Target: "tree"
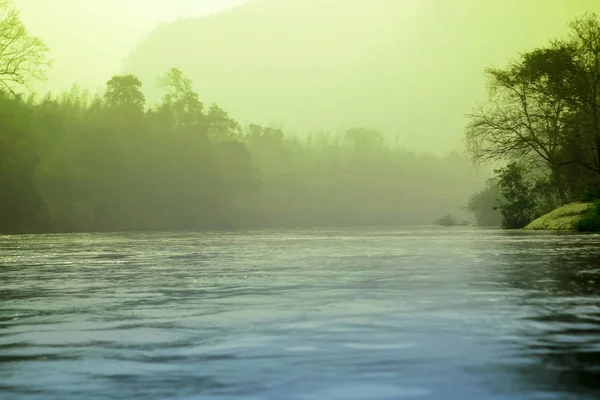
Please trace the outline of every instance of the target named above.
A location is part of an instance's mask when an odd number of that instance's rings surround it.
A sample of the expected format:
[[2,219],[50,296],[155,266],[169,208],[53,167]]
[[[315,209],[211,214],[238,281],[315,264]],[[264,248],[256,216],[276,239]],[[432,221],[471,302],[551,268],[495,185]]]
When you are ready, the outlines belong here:
[[525,177],[525,171],[523,167],[513,162],[502,168],[495,171],[497,175],[497,179],[496,183],[500,191],[502,198],[500,210],[503,217],[502,226],[508,229],[519,229],[524,227],[536,217],[536,204],[531,192],[532,183]]
[[117,75],[112,77],[107,83],[107,89],[105,93],[105,98],[109,106],[137,112],[143,112],[145,101],[145,97],[141,90],[142,84],[140,80],[134,75],[129,74],[127,75]]
[[466,132],[466,144],[473,160],[477,162],[496,162],[509,159],[530,167],[545,167],[549,169],[560,190],[562,199],[567,201],[567,195],[559,174],[560,167],[570,162],[562,158],[562,149],[565,143],[564,138],[565,126],[568,122],[571,110],[566,101],[559,95],[548,88],[548,76],[538,70],[532,71],[541,58],[547,59],[556,56],[560,50],[550,50],[527,53],[506,69],[487,69],[489,81],[489,101],[476,107],[472,114]]
[[569,79],[564,79],[565,84],[559,86],[562,90],[562,96],[576,112],[577,134],[582,143],[584,150],[591,151],[592,155],[591,160],[582,160],[583,164],[600,175],[600,21],[596,14],[591,13],[570,22],[569,26],[571,30],[569,38],[561,44],[571,50],[571,65]]
[[187,127],[197,125],[204,121],[204,105],[199,99],[199,95],[193,89],[193,84],[191,80],[183,75],[182,71],[175,67],[162,77],[158,79],[158,85],[167,92],[163,97],[163,107],[167,107],[172,113],[175,120],[176,125]]
[[42,80],[46,78],[46,69],[51,65],[47,57],[48,48],[39,38],[29,35],[21,21],[19,13],[10,0],[0,0],[0,87],[15,95],[16,87],[23,85],[27,86],[31,80],[38,79]]
[[42,231],[46,229],[49,221],[48,211],[46,205],[35,187],[35,174],[41,160],[35,150],[32,107],[20,98],[14,98],[6,93],[0,92],[0,154],[0,233],[16,233]]
[[484,189],[474,195],[470,198],[466,208],[475,218],[476,225],[482,227],[500,226],[502,223],[502,216],[499,210],[501,203],[501,195],[497,186],[490,179]]
[[587,14],[569,23],[570,34],[565,40],[555,40],[547,47],[527,52],[505,69],[487,69],[490,95],[487,103],[478,106],[470,116],[470,121],[465,134],[466,145],[474,161],[481,162],[515,161],[521,165],[537,168],[542,167],[549,171],[551,187],[557,190],[563,204],[581,195],[582,187],[581,182],[596,186],[600,180],[600,22],[595,14]]
[[208,127],[208,132],[209,136],[212,141],[220,141],[234,138],[240,134],[241,127],[234,119],[230,118],[228,113],[216,104],[212,104],[206,115]]
[[364,152],[375,151],[381,148],[383,144],[383,137],[380,131],[375,129],[355,128],[351,128],[345,132],[345,138],[354,149],[357,152]]

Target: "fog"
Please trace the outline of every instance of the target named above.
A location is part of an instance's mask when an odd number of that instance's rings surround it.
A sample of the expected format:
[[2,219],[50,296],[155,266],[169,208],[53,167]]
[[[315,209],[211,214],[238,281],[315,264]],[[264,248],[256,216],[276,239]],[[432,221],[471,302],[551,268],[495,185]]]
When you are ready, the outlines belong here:
[[[229,12],[225,11],[243,0],[159,1],[117,0],[18,0],[24,21],[33,33],[42,37],[50,48],[55,64],[45,88],[64,89],[76,82],[100,91],[108,76],[125,71],[134,73],[141,78],[150,99],[159,100],[155,78],[172,67],[179,67],[192,78],[203,99],[220,104],[241,122],[276,126],[302,134],[310,130],[342,131],[350,126],[366,126],[381,129],[387,134],[400,137],[407,147],[443,153],[450,150],[460,150],[465,117],[475,101],[485,97],[483,70],[487,67],[504,65],[519,52],[546,43],[549,38],[564,34],[568,20],[587,11],[600,11],[600,3],[593,0],[503,1],[447,0],[273,0],[255,1]],[[204,18],[221,10],[221,15]]]
[[48,73],[49,81],[37,85],[40,91],[69,89],[74,83],[87,86],[94,90],[101,90],[109,77],[122,71],[124,63],[130,51],[144,37],[159,25],[184,17],[198,17],[223,10],[244,0],[171,0],[167,1],[123,0],[14,0],[21,12],[22,20],[31,33],[42,38],[49,47],[51,55],[54,60],[54,68]]
[[398,398],[443,399],[600,399],[600,0],[0,0],[0,399],[120,398],[134,399],[299,399],[376,400]]
[[[4,221],[6,231],[170,229],[400,224],[429,224],[445,214],[452,223],[472,218],[465,208],[474,194],[484,189],[492,165],[471,166],[463,142],[467,117],[477,102],[487,99],[485,68],[505,66],[522,52],[547,44],[550,39],[566,34],[568,20],[600,9],[596,1],[362,0],[183,0],[175,1],[119,0],[14,0],[25,28],[46,43],[52,64],[45,81],[25,77],[1,93],[7,130],[3,139],[12,161],[4,166]],[[496,192],[491,191],[482,209],[495,211],[484,220],[499,223]]]

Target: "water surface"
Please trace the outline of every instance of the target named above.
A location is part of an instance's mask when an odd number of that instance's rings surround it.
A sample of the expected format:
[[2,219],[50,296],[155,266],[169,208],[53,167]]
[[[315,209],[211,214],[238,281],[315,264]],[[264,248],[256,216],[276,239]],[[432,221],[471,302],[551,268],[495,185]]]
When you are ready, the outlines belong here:
[[232,233],[181,233],[0,236],[0,397],[10,399],[296,399],[300,400],[491,399],[595,399],[600,397],[600,236],[512,232],[496,230],[418,228],[414,229],[363,229],[260,231]]

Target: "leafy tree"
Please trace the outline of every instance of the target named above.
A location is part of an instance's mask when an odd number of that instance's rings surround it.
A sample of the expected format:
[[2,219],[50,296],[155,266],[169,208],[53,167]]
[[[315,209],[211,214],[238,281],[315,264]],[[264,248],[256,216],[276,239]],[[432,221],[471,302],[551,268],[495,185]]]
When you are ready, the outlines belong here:
[[31,110],[23,100],[11,98],[4,93],[0,92],[0,152],[0,232],[18,233],[23,232],[33,232],[40,229],[47,229],[49,221],[48,211],[35,186],[35,172],[40,162],[39,156],[35,152],[33,148],[33,129],[28,122],[32,117]]
[[205,117],[203,104],[199,99],[198,93],[194,91],[192,80],[184,76],[182,71],[178,68],[174,68],[162,77],[158,79],[158,85],[166,92],[163,98],[163,106],[172,113],[176,125],[190,127],[203,123]]
[[239,139],[241,135],[241,127],[234,119],[230,118],[228,113],[216,104],[212,104],[206,115],[206,117],[208,128],[208,134],[212,141],[217,141],[235,139]]
[[530,189],[532,185],[530,181],[526,178],[524,168],[515,163],[511,163],[506,166],[495,171],[497,175],[497,183],[502,199],[500,210],[503,217],[502,226],[509,229],[519,229],[524,227],[536,217],[536,205]]
[[500,213],[501,199],[501,194],[496,184],[490,180],[484,189],[470,197],[466,208],[475,218],[475,222],[477,226],[483,227],[502,226],[502,214]]
[[559,179],[559,170],[561,166],[571,162],[563,160],[561,151],[564,145],[564,130],[570,114],[570,109],[565,101],[547,88],[548,78],[538,70],[531,71],[541,57],[560,58],[554,51],[528,53],[522,56],[520,61],[503,70],[499,69],[488,69],[490,96],[488,103],[478,106],[470,116],[471,120],[466,130],[466,143],[473,159],[478,162],[496,162],[504,160],[517,160],[520,164],[535,167],[543,166],[549,169],[556,180],[564,202],[568,199],[564,186]]
[[107,83],[107,88],[104,96],[108,105],[112,107],[119,108],[140,113],[142,112],[145,104],[145,97],[141,90],[142,84],[140,80],[133,75],[129,74],[130,75],[113,76]]
[[585,144],[591,145],[593,162],[582,160],[587,167],[600,174],[600,47],[600,20],[596,14],[590,13],[574,20],[569,24],[570,34],[568,38],[562,42],[562,46],[570,49],[572,67],[568,69],[570,79],[564,79],[563,84],[558,86],[563,97],[576,112],[576,120],[578,127],[577,133]]
[[[476,162],[513,162],[525,167],[531,172],[531,192],[538,211],[546,211],[558,205],[582,198],[590,188],[600,187],[600,71],[600,22],[595,14],[587,14],[569,23],[570,35],[564,39],[552,41],[549,46],[524,53],[505,69],[488,69],[490,95],[487,102],[478,106],[470,116],[470,122],[464,135],[471,158]],[[513,178],[517,175],[507,174]]]
[[357,152],[363,153],[380,149],[383,144],[383,137],[380,131],[373,129],[353,128],[345,131],[345,138],[348,142]]
[[19,13],[10,0],[0,0],[0,87],[14,94],[17,87],[28,84],[35,79],[45,79],[45,73],[51,62],[47,57],[48,48],[39,38],[29,35],[20,18]]

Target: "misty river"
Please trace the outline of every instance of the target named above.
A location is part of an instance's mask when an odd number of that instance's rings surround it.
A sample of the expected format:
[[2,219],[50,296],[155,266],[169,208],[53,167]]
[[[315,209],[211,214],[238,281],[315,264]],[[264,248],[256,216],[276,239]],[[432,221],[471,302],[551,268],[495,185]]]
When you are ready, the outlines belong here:
[[221,233],[151,233],[0,236],[0,397],[8,399],[269,399],[277,400],[508,399],[591,399],[600,396],[600,236],[459,228],[367,228],[326,230],[280,230]]

